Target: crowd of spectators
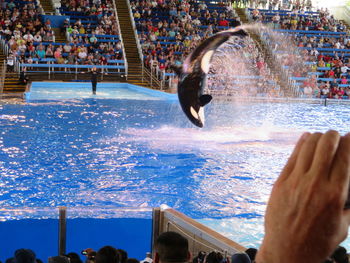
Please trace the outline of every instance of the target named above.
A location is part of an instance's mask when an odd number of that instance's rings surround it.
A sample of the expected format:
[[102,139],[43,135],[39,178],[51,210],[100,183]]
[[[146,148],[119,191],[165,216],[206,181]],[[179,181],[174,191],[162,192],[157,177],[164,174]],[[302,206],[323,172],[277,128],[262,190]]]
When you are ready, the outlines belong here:
[[[314,12],[308,12],[301,6],[290,11],[284,10],[262,10],[254,9],[250,10],[251,17],[256,21],[266,23],[270,23],[273,29],[298,30],[288,32],[299,49],[299,58],[302,57],[303,61],[299,60],[295,62],[296,55],[291,53],[284,53],[284,60],[283,65],[289,67],[293,65],[292,76],[302,81],[298,83],[305,97],[324,98],[347,99],[350,97],[349,72],[349,56],[350,43],[349,30],[343,22],[335,19],[327,9],[321,9]],[[319,33],[310,33],[307,31],[318,31]]]
[[290,11],[286,10],[278,10],[281,12],[272,12],[272,10],[265,10],[253,9],[251,11],[251,15],[254,21],[266,23],[269,22],[273,24],[274,29],[299,30],[310,30],[325,31],[342,32],[347,29],[343,22],[335,19],[333,15],[330,14],[328,9],[321,9],[316,12],[305,11],[302,9],[294,9]]
[[[23,62],[28,64],[37,63],[70,64],[103,65],[107,65],[109,60],[123,60],[122,45],[118,36],[118,28],[115,19],[111,1],[62,1],[62,5],[61,12],[69,12],[71,19],[66,19],[62,27],[63,31],[67,33],[67,43],[56,43],[55,38],[55,33],[51,26],[51,21],[47,18],[44,22],[41,15],[41,8],[37,6],[35,0],[23,1],[16,1],[12,0],[9,2],[5,1],[1,1],[0,19],[0,34],[6,42],[9,48],[8,63],[9,71],[13,70],[14,65],[13,61]],[[82,19],[74,19],[77,17],[81,18],[81,16],[86,16]]]
[[144,57],[145,65],[150,68],[154,67],[163,72],[171,72],[170,65],[181,65],[185,57],[204,39],[221,30],[233,27],[239,24],[238,18],[230,4],[218,6],[209,8],[205,2],[198,2],[186,0],[182,1],[176,0],[152,1],[132,0],[131,5]]
[[7,42],[9,49],[11,55],[18,60],[22,60],[30,54],[38,56],[42,55],[43,46],[37,47],[34,44],[45,42],[51,43],[55,41],[55,34],[50,25],[50,21],[43,23],[40,18],[41,10],[34,0],[29,0],[24,2],[20,2],[11,0],[10,2],[4,1],[1,2],[0,19],[0,34]]
[[[267,66],[259,50],[252,39],[248,37],[243,38],[237,37],[232,39],[218,49],[218,52],[213,56],[210,70],[208,78],[208,87],[212,94],[235,95],[246,97],[253,96],[265,96],[274,97],[279,95],[278,91],[276,88],[276,83],[269,71]],[[224,67],[221,65],[235,65],[232,67]]]
[[[48,260],[49,263],[96,263],[140,263],[139,259],[132,258],[128,258],[128,254],[125,250],[121,249],[117,249],[111,246],[105,246],[96,251],[90,248],[82,250],[81,253],[84,260],[82,260],[78,253],[72,252],[68,253],[65,255],[50,257]],[[6,263],[43,263],[43,261],[37,258],[35,252],[30,249],[22,249],[15,250],[13,257],[6,260]],[[152,263],[152,259],[146,256],[146,260],[140,261],[143,263]]]
[[62,31],[67,33],[67,38],[68,42],[63,47],[63,51],[68,60],[64,63],[74,64],[75,63],[90,65],[107,65],[109,60],[123,60],[122,45],[118,37],[119,33],[114,12],[112,0],[93,0],[62,0],[60,11],[63,15],[67,15],[71,18],[66,20],[62,27]]

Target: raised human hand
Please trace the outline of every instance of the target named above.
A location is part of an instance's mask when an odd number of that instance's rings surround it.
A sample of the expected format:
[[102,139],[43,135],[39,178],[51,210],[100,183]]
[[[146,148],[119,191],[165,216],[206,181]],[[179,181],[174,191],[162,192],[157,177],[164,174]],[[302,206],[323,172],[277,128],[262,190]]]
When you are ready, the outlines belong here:
[[350,220],[350,210],[345,210],[344,206],[348,196],[350,169],[350,133],[342,137],[335,131],[329,131],[325,134],[317,133],[312,134],[306,133],[301,137],[287,163],[272,189],[265,216],[265,236],[256,258],[256,263],[320,263],[331,254],[338,244],[346,238]]

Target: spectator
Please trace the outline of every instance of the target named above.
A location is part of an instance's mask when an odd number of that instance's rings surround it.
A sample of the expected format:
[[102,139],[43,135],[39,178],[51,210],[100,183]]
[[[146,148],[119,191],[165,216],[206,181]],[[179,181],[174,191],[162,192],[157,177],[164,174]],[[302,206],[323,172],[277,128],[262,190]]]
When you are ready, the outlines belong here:
[[32,250],[28,249],[19,249],[15,251],[14,256],[14,261],[17,263],[36,263],[36,256],[34,252]]
[[96,263],[119,263],[119,255],[117,249],[111,246],[105,246],[98,250],[98,251],[96,254]]
[[236,253],[238,254],[234,254],[231,259],[231,263],[251,263],[251,261],[248,255],[244,253]]
[[222,262],[224,258],[222,254],[219,252],[212,252],[210,253],[206,256],[205,261],[204,263],[220,263]]
[[256,255],[258,251],[256,248],[248,248],[245,252],[249,257],[252,263],[253,261],[254,263]]
[[140,260],[140,263],[153,263],[152,254],[149,252],[147,252],[146,255],[145,260],[144,258],[141,262]]
[[15,58],[12,53],[11,53],[7,59],[7,69],[9,72],[13,72],[14,71],[15,59]]
[[156,241],[155,244],[154,263],[159,263],[174,262],[181,263],[188,262],[191,256],[189,250],[188,243],[187,239],[178,233],[169,231],[170,232],[165,232],[160,235],[159,236]]
[[117,253],[119,254],[119,263],[126,263],[126,262],[128,258],[128,254],[125,250],[121,249],[117,249]]
[[66,256],[53,256],[55,257],[50,257],[48,261],[48,263],[70,263],[70,261],[68,257]]
[[70,263],[83,263],[78,254],[73,252],[71,252],[67,254],[66,257],[68,257],[70,261]]

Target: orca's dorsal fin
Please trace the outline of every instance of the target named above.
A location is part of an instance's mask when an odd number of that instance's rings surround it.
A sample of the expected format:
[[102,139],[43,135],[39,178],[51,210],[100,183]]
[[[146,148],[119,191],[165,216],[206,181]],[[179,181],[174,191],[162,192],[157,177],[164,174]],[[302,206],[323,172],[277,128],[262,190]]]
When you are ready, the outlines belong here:
[[202,107],[209,103],[212,99],[212,96],[208,94],[204,94],[206,95],[201,95],[200,98],[199,96],[200,106],[202,106]]

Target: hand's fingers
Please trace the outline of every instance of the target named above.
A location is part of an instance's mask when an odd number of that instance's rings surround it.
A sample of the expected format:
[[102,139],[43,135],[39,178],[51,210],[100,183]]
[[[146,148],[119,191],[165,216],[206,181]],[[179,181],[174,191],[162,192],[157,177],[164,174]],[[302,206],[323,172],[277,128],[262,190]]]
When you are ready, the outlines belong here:
[[336,191],[342,191],[342,200],[346,200],[348,196],[349,183],[350,171],[350,133],[340,139],[339,145],[333,162],[329,179],[333,189]]
[[310,136],[310,133],[306,132],[300,137],[293,151],[281,173],[280,178],[279,176],[278,180],[286,180],[293,170],[295,166],[296,161],[301,148],[308,136]]
[[316,148],[318,142],[322,135],[321,133],[314,133],[307,137],[307,138],[303,144],[298,155],[296,163],[296,166],[299,172],[297,173],[304,176],[304,173],[308,171],[311,166]]
[[312,173],[316,180],[324,179],[328,180],[328,176],[336,154],[338,149],[339,142],[341,137],[337,131],[330,130],[326,134],[322,135],[318,142],[311,167]]

